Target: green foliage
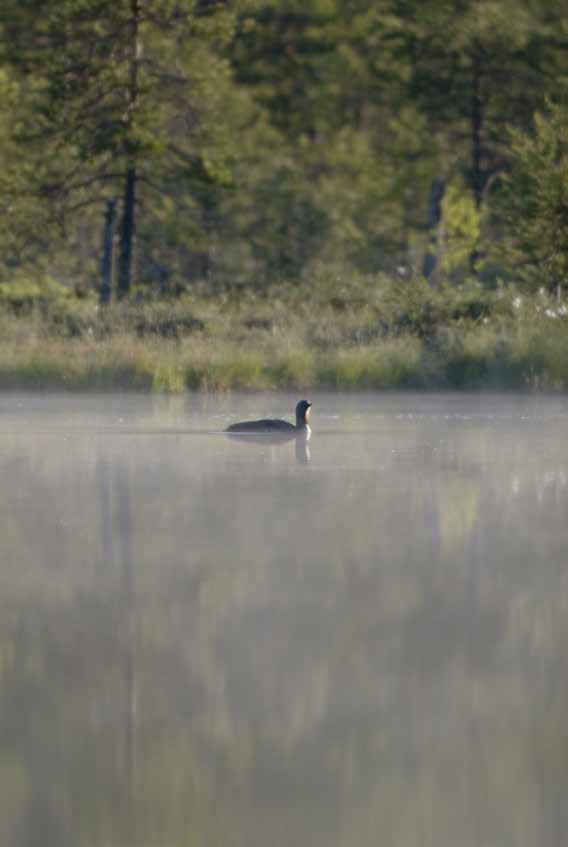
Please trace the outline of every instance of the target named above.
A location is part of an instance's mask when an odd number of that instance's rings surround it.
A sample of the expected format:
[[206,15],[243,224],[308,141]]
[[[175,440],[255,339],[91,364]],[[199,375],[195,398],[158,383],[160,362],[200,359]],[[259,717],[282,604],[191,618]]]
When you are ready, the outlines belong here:
[[384,323],[390,332],[401,333],[411,333],[427,339],[432,338],[442,328],[451,324],[458,326],[466,325],[471,322],[480,322],[504,307],[495,293],[484,290],[478,282],[472,281],[457,288],[446,286],[433,290],[420,276],[409,280],[402,280],[397,284],[386,285],[382,293],[380,313]]
[[[192,0],[174,4],[164,0],[152,4],[152,15],[144,15],[138,5],[126,0],[110,3],[93,0],[19,4],[8,0],[2,53],[21,82],[17,124],[11,130],[14,144],[27,155],[25,178],[15,179],[22,167],[15,155],[11,161],[11,202],[25,219],[25,197],[35,197],[29,228],[45,217],[49,227],[45,234],[59,246],[65,237],[68,253],[80,251],[83,265],[100,251],[102,215],[108,198],[124,196],[120,234],[122,255],[127,224],[127,191],[129,174],[135,173],[134,219],[128,227],[139,235],[139,263],[151,271],[164,264],[160,248],[163,234],[175,251],[182,241],[185,251],[185,268],[206,249],[199,244],[215,216],[221,189],[231,185],[234,164],[240,153],[233,137],[252,119],[245,91],[234,92],[230,65],[224,52],[235,30],[236,13],[218,5],[205,12]],[[94,227],[78,229],[94,207],[99,209]]]
[[564,284],[568,277],[568,109],[565,105],[549,103],[546,110],[535,115],[534,131],[530,133],[512,132],[513,171],[508,187],[508,258],[518,269],[518,276],[536,288],[543,285],[552,290]]
[[481,214],[475,203],[474,196],[460,183],[451,183],[446,190],[442,203],[443,227],[443,237],[441,245],[441,269],[451,278],[458,278],[468,272],[471,262],[471,257],[478,247],[481,230],[480,222]]
[[[426,247],[439,255],[435,282],[461,284],[474,272],[491,282],[529,278],[555,286],[564,276],[563,166],[560,161],[561,111],[542,111],[547,97],[561,103],[567,83],[565,21],[561,6],[523,0],[483,0],[463,3],[313,0],[240,0],[235,4],[158,0],[149,7],[127,0],[4,0],[0,34],[0,280],[9,284],[15,270],[33,279],[39,272],[83,293],[99,284],[103,217],[108,199],[117,199],[121,273],[127,255],[133,286],[168,296],[204,281],[215,292],[230,288],[264,290],[283,281],[298,284],[322,272],[362,275],[400,272],[405,279],[421,273]],[[431,185],[445,184],[440,220],[429,202]],[[126,249],[128,231],[135,242],[134,260]],[[134,174],[134,196],[128,199],[128,176]],[[504,174],[512,174],[505,199]]]
[[29,277],[18,270],[12,274],[9,281],[0,282],[0,308],[10,308],[16,312],[30,311],[39,306],[45,308],[56,305],[60,305],[70,301],[72,296],[70,290],[57,281],[45,275],[37,274],[33,277]]

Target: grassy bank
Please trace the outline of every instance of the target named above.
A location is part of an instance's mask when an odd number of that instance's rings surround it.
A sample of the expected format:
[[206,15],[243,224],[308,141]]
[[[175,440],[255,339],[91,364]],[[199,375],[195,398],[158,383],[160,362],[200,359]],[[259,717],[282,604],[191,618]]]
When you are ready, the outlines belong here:
[[5,304],[0,313],[0,388],[95,390],[133,390],[175,392],[188,390],[223,391],[234,389],[290,389],[485,388],[566,390],[568,386],[568,309],[542,294],[527,298],[508,291],[485,292],[476,286],[433,292],[421,281],[379,280],[334,287],[332,295],[323,290],[283,288],[266,296],[237,295],[193,296],[181,300],[114,307],[102,313],[93,301],[68,298],[30,304]]

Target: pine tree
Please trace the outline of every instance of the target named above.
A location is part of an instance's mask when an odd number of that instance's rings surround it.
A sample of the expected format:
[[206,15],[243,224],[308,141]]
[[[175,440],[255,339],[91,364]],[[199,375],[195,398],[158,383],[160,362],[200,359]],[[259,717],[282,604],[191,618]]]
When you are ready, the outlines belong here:
[[118,295],[127,296],[132,282],[135,243],[143,192],[172,196],[181,180],[213,184],[223,180],[232,152],[220,124],[223,119],[220,106],[230,97],[231,68],[221,52],[233,35],[237,10],[199,0],[28,0],[24,4],[11,0],[3,36],[3,52],[22,78],[27,107],[18,138],[36,164],[29,188],[49,208],[54,219],[65,225],[92,203],[104,208],[111,197],[121,198],[120,249],[118,275]]
[[484,249],[482,241],[494,236],[488,229],[491,221],[489,197],[508,169],[510,161],[509,126],[525,129],[530,125],[534,109],[540,106],[546,93],[561,85],[562,69],[566,64],[566,42],[552,38],[553,31],[562,29],[562,14],[559,8],[515,0],[466,0],[453,4],[442,4],[432,0],[416,3],[411,0],[395,0],[394,8],[402,24],[404,49],[411,57],[411,73],[408,85],[408,95],[426,118],[438,151],[438,176],[446,182],[453,180],[471,193],[480,220],[485,221],[485,232],[471,252],[470,267],[475,268]]
[[506,258],[517,279],[523,280],[534,288],[545,287],[552,291],[558,291],[568,283],[568,108],[564,105],[549,103],[546,109],[535,115],[534,131],[526,133],[517,130],[511,133],[513,164],[506,197],[507,221],[507,238],[505,242]]

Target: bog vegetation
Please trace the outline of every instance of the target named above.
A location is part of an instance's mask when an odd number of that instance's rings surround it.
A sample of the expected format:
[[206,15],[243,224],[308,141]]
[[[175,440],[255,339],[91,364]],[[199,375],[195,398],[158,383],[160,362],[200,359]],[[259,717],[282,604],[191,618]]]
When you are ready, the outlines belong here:
[[0,27],[0,386],[127,387],[167,390],[279,387],[568,387],[568,315],[563,296],[568,275],[568,18],[557,0],[465,0],[449,4],[433,0],[233,0],[3,0]]

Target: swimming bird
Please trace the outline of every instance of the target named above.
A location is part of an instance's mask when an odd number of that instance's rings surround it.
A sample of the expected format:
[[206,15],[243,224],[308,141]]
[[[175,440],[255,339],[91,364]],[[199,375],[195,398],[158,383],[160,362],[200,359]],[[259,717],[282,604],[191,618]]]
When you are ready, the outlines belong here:
[[308,422],[310,411],[312,404],[305,400],[301,400],[296,406],[295,414],[296,416],[296,424],[294,425],[284,420],[276,419],[265,419],[253,421],[246,421],[233,424],[228,427],[225,431],[229,433],[238,434],[280,433],[294,437],[298,435],[309,436],[311,431]]

